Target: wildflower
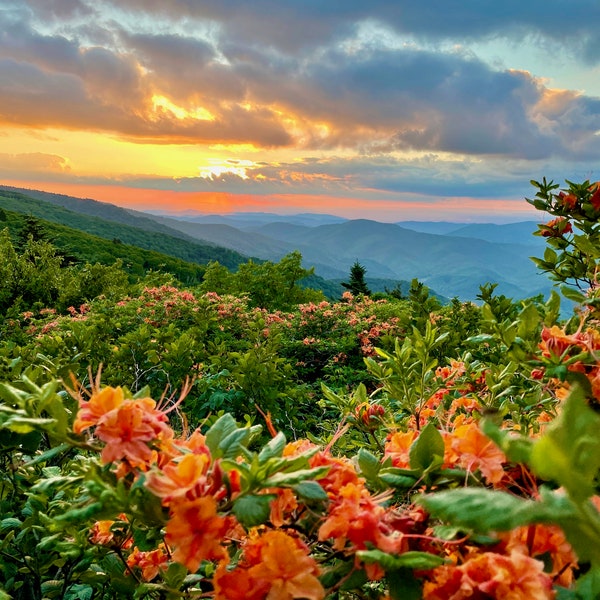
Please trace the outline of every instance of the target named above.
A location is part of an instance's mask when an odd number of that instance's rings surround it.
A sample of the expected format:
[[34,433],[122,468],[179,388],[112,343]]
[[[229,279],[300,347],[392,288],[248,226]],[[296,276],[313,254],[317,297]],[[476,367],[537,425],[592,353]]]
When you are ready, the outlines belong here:
[[147,474],[145,485],[152,493],[162,499],[164,505],[168,505],[173,500],[189,494],[195,490],[201,492],[202,484],[206,484],[206,477],[211,458],[206,454],[196,454],[190,453],[164,466],[160,474],[154,471]]
[[410,468],[409,456],[410,448],[417,436],[417,432],[413,430],[405,432],[395,432],[389,435],[384,450],[386,458],[390,457],[392,461],[392,466],[400,468]]
[[309,600],[321,600],[325,595],[325,591],[318,579],[319,569],[315,561],[309,554],[308,547],[299,539],[279,530],[271,530],[259,537],[250,537],[243,549],[243,555],[235,569],[228,572],[225,561],[221,562],[214,578],[215,600],[260,600],[264,599],[275,600],[290,600],[298,598]]
[[551,570],[546,569],[548,573],[553,579],[555,583],[564,587],[569,587],[573,580],[573,568],[577,566],[577,558],[571,546],[567,541],[561,528],[554,525],[539,524],[520,527],[500,535],[505,550],[508,554],[516,551],[533,558],[545,556],[551,559]]
[[217,502],[211,495],[190,500],[179,500],[171,504],[171,514],[166,526],[165,542],[174,549],[172,559],[186,566],[191,573],[195,573],[203,560],[218,560],[226,557],[226,551],[221,542],[230,526],[230,519],[217,515]]
[[169,558],[162,543],[159,548],[151,551],[141,551],[135,546],[132,552],[127,559],[127,564],[130,569],[139,568],[141,571],[142,579],[147,582],[151,581],[158,575],[161,570],[166,570]]
[[562,237],[564,234],[573,232],[571,223],[565,217],[559,217],[554,219],[543,225],[540,225],[540,235],[544,237]]
[[266,489],[263,493],[273,494],[276,496],[270,503],[270,521],[274,527],[280,527],[286,523],[289,519],[289,517],[298,507],[298,503],[296,497],[291,489],[287,488],[274,488],[272,489]]
[[462,600],[480,598],[503,600],[550,600],[554,598],[551,577],[543,571],[544,563],[514,551],[508,556],[490,552],[473,556],[460,566],[441,566],[432,571],[433,577],[431,581],[426,581],[423,590],[423,600]]
[[504,475],[503,465],[506,461],[505,455],[480,429],[475,422],[458,425],[451,436],[451,449],[455,454],[455,460],[458,465],[470,471],[479,470],[485,479],[490,483],[494,484],[499,483]]
[[326,519],[319,529],[318,538],[322,541],[334,538],[333,548],[340,551],[348,541],[357,549],[364,549],[372,545],[386,552],[398,553],[403,545],[403,539],[399,532],[387,527],[385,521],[386,509],[377,502],[362,484],[350,483],[340,489],[338,498]]
[[170,437],[173,433],[168,424],[166,415],[155,408],[156,402],[148,397],[140,399],[125,400],[120,406],[104,414],[98,422],[95,433],[98,438],[106,443],[102,453],[102,459],[105,464],[121,459],[126,459],[133,465],[140,466],[149,462],[154,454],[148,443],[158,439],[162,436]]
[[80,408],[77,414],[73,427],[74,433],[80,433],[86,429],[96,425],[100,419],[107,413],[121,405],[124,401],[124,394],[121,387],[114,388],[112,387],[107,387],[98,391],[92,395],[89,401],[85,401],[79,397]]
[[89,538],[89,541],[93,544],[108,546],[119,548],[127,548],[131,546],[133,542],[128,530],[127,516],[123,513],[118,515],[117,520],[104,520],[96,521],[92,527]]
[[558,203],[559,202],[565,210],[572,210],[576,208],[579,201],[578,197],[571,193],[566,193],[561,190],[557,196]]
[[590,187],[590,191],[594,192],[590,198],[590,202],[595,211],[600,211],[600,182],[594,182]]

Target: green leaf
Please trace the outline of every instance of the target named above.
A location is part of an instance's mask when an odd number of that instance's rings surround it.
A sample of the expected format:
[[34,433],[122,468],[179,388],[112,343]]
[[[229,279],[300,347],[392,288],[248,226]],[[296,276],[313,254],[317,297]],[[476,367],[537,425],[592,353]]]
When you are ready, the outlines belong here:
[[168,586],[173,589],[179,589],[183,583],[187,575],[187,568],[183,565],[179,563],[174,562],[169,565],[167,571],[163,575],[163,579]]
[[25,466],[30,466],[41,462],[45,462],[50,459],[63,452],[67,451],[70,447],[70,445],[65,443],[50,449],[37,456],[32,460],[27,462]]
[[560,288],[562,294],[565,298],[574,302],[577,304],[583,304],[586,299],[586,295],[571,287],[565,285]]
[[409,460],[411,468],[418,471],[424,472],[433,466],[437,466],[442,465],[445,447],[442,436],[433,423],[428,423],[422,431],[417,439],[412,443],[409,453]]
[[209,429],[206,434],[206,444],[214,458],[214,456],[218,453],[220,444],[223,439],[237,429],[237,425],[233,417],[230,413],[226,413],[218,419]]
[[328,466],[314,468],[297,470],[290,473],[276,473],[263,482],[263,487],[272,487],[293,486],[308,479],[313,480],[325,474],[329,470]]
[[269,441],[261,450],[258,457],[260,462],[264,462],[271,458],[281,457],[286,444],[286,440],[285,436],[281,431],[276,436]]
[[247,528],[260,525],[264,523],[269,519],[270,513],[270,503],[276,496],[272,494],[263,494],[261,495],[247,495],[239,497],[234,501],[232,510],[237,519],[243,526]]
[[36,430],[44,430],[55,424],[55,420],[48,418],[33,418],[17,416],[13,416],[6,421],[2,426],[5,428],[20,434],[26,434]]
[[543,503],[519,498],[503,492],[474,488],[462,488],[423,496],[417,499],[417,503],[421,504],[432,516],[448,522],[453,525],[470,529],[483,533],[491,531],[506,531],[522,525],[533,523],[552,522],[556,517],[555,511]]
[[379,479],[387,485],[398,488],[410,488],[415,485],[419,478],[419,475],[408,470],[394,467],[389,467],[380,471],[379,475]]
[[595,494],[595,480],[600,468],[600,438],[598,434],[600,427],[600,416],[587,405],[585,394],[580,386],[576,384],[564,404],[562,412],[548,427],[546,431],[533,446],[531,453],[531,467],[539,477],[556,482],[567,490],[568,494],[578,503]]
[[324,501],[328,500],[328,495],[321,485],[315,481],[304,481],[292,486],[292,488],[297,495],[302,499],[308,501]]
[[410,551],[397,555],[387,553],[377,549],[370,550],[360,550],[356,552],[356,556],[362,561],[366,563],[377,563],[383,567],[386,571],[393,571],[401,568],[420,569],[430,569],[444,564],[445,560],[440,556],[418,551]]
[[597,565],[592,568],[584,575],[577,580],[576,587],[578,598],[584,599],[599,598],[600,596],[600,565]]
[[10,517],[0,520],[0,534],[2,534],[9,530],[21,527],[22,523],[18,518]]
[[358,463],[361,474],[368,480],[376,478],[381,468],[381,462],[377,457],[367,450],[363,448],[361,448],[358,453]]

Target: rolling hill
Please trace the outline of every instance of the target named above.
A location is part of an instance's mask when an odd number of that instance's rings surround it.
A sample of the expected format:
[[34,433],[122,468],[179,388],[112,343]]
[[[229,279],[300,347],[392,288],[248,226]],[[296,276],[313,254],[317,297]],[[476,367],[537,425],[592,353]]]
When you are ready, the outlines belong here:
[[0,206],[14,210],[14,203],[21,204],[21,212],[27,212],[99,235],[148,248],[151,242],[152,248],[192,262],[216,260],[232,268],[246,259],[243,255],[274,261],[297,249],[302,255],[305,268],[314,266],[316,276],[339,282],[347,277],[353,262],[358,261],[367,269],[367,278],[391,281],[409,281],[416,277],[441,296],[474,300],[483,283],[496,283],[498,292],[516,298],[524,298],[539,294],[547,295],[553,286],[528,257],[541,254],[542,240],[532,235],[536,228],[533,222],[504,225],[485,224],[405,222],[405,226],[368,220],[347,220],[326,215],[319,221],[319,215],[282,216],[266,213],[219,216],[212,215],[175,218],[121,209],[110,204],[36,191],[38,201],[27,197],[32,191],[11,189],[0,194]]
[[[33,198],[23,193],[12,190],[0,189],[0,207],[6,210],[30,215],[51,222],[64,225],[102,238],[119,242],[162,253],[191,263],[206,264],[211,261],[217,261],[226,266],[234,268],[241,263],[247,261],[247,257],[231,249],[188,237],[176,230],[169,230],[150,218],[144,218],[134,221],[137,225],[127,224],[120,219],[125,219],[128,211],[95,201],[80,200],[66,203],[72,208],[64,208],[62,203]],[[99,214],[91,214],[94,209]],[[82,213],[82,208],[89,209]],[[145,227],[138,226],[141,222]]]

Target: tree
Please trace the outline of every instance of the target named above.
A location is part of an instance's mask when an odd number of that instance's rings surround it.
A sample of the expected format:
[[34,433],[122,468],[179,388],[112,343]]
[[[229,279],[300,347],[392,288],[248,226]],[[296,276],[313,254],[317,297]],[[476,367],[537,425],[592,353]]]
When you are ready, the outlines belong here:
[[365,280],[366,268],[357,261],[355,261],[351,268],[348,282],[342,282],[342,286],[350,291],[354,295],[364,295],[369,296],[371,292],[367,285]]

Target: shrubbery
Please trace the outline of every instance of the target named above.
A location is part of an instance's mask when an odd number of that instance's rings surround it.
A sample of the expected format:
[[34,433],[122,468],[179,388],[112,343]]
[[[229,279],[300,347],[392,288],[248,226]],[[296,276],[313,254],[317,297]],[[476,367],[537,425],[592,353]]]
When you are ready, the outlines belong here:
[[[0,507],[0,598],[215,598],[219,599],[356,598],[518,598],[577,600],[600,595],[600,523],[599,468],[600,334],[598,328],[598,187],[585,182],[562,191],[543,181],[533,204],[558,218],[539,227],[550,246],[539,266],[568,287],[564,292],[579,305],[572,318],[560,321],[560,296],[516,302],[494,293],[494,285],[481,286],[481,306],[455,301],[444,307],[429,301],[426,289],[415,284],[409,298],[376,300],[347,294],[339,303],[317,298],[295,305],[290,297],[283,306],[229,293],[237,290],[182,289],[169,280],[144,282],[120,295],[107,276],[105,295],[61,309],[56,297],[21,306],[12,299],[0,342]],[[3,248],[13,265],[24,259],[5,240]]]

